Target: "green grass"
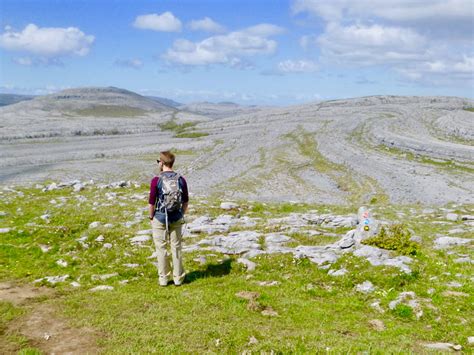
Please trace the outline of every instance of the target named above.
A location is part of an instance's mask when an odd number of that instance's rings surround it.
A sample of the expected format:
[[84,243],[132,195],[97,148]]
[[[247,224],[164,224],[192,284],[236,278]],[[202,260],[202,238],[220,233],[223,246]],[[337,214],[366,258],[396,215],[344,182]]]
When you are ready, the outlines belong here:
[[468,107],[470,108],[464,108],[465,111],[474,112],[474,108],[472,107]]
[[160,129],[164,131],[171,131],[175,133],[174,138],[198,138],[208,136],[209,134],[205,132],[197,132],[193,130],[199,122],[195,121],[191,122],[185,122],[179,125],[176,121],[176,117],[170,120],[163,123],[159,125]]
[[[234,257],[226,260],[221,253],[203,251],[184,254],[188,282],[180,287],[158,288],[156,268],[148,258],[153,250],[151,242],[142,248],[132,247],[128,240],[140,230],[150,228],[147,219],[127,229],[122,223],[133,219],[136,213],[146,215],[146,200],[134,200],[132,195],[145,193],[149,187],[144,185],[137,188],[99,190],[90,186],[78,194],[66,189],[44,192],[35,188],[21,189],[16,192],[0,191],[0,210],[7,214],[0,218],[0,226],[14,228],[9,232],[0,235],[0,281],[28,283],[45,276],[70,274],[69,281],[54,286],[61,297],[50,300],[74,326],[93,328],[99,335],[99,344],[103,353],[151,353],[159,349],[163,353],[240,353],[244,351],[288,353],[357,353],[361,352],[390,353],[422,352],[421,342],[450,342],[462,345],[468,352],[467,337],[472,336],[470,328],[464,322],[472,318],[473,287],[469,279],[474,270],[472,264],[454,264],[455,254],[433,249],[433,235],[444,234],[461,223],[435,224],[446,214],[438,209],[431,215],[418,219],[423,206],[402,206],[378,205],[373,207],[374,213],[384,219],[398,221],[397,213],[405,213],[404,222],[413,234],[421,237],[420,253],[413,256],[412,273],[407,275],[395,268],[371,266],[366,260],[345,253],[331,269],[347,268],[348,273],[340,277],[332,277],[307,259],[294,259],[291,254],[260,256],[252,259],[258,266],[251,274]],[[318,214],[329,213],[344,214],[357,212],[347,206],[295,204],[276,204],[239,201],[240,211],[223,211],[219,209],[220,200],[190,201],[195,215],[241,214],[261,218],[254,230],[264,233],[267,219],[316,210]],[[13,342],[24,353],[35,353],[26,340],[3,333],[9,323],[28,310],[3,302],[0,306],[0,342]],[[389,312],[388,304],[404,291],[415,291],[425,313],[418,321],[411,310],[402,304]],[[257,302],[262,306],[271,307],[278,313],[278,317],[269,317],[247,307],[249,302],[235,296],[238,291],[252,291],[260,293]],[[298,245],[324,245],[337,241],[336,237],[325,236],[323,228],[317,227],[324,235],[311,237],[303,233],[288,234]],[[463,286],[455,291],[467,293],[470,297],[445,297],[442,293],[449,288],[444,284],[454,280],[462,282]],[[355,285],[369,279],[376,287],[374,294],[366,295],[354,291]],[[387,329],[377,333],[367,322],[372,319],[382,319]],[[458,205],[453,208],[459,214],[473,214],[474,205]],[[89,289],[100,284],[115,286],[113,291],[91,293]],[[95,239],[100,235],[115,246],[105,250]],[[118,276],[103,281],[97,280],[92,276],[118,272]],[[369,306],[377,299],[385,311],[382,315]],[[469,247],[456,247],[452,251],[473,256]],[[279,281],[277,286],[258,286],[257,281]],[[200,255],[207,256],[204,266],[192,260]],[[76,239],[87,235],[88,248],[83,247]],[[100,221],[103,225],[95,229],[87,228],[92,221]],[[185,239],[185,244],[194,243],[206,235]],[[41,251],[39,244],[46,244],[52,247],[46,254]],[[329,232],[343,234],[348,228],[328,229]],[[58,259],[68,261],[67,268],[56,265]],[[76,290],[68,284],[77,280],[82,287]],[[127,268],[124,263],[139,263],[138,268]],[[49,223],[39,217],[46,213],[50,213]],[[250,336],[258,340],[257,344],[249,344]],[[111,192],[118,194],[111,201],[107,198]],[[104,223],[113,223],[112,228],[104,228]],[[80,202],[76,196],[82,196],[88,200]],[[120,284],[120,280],[129,280],[128,284]],[[63,206],[51,204],[52,199]]]
[[132,107],[115,105],[99,105],[91,108],[81,109],[74,111],[75,114],[81,116],[106,117],[136,117],[145,115],[148,111],[141,109]]

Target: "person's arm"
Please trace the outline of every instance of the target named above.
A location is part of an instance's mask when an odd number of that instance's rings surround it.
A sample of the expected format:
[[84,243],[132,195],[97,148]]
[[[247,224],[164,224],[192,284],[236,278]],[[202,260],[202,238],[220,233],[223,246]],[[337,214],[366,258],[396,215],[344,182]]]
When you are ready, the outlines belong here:
[[149,219],[152,220],[155,212],[155,206],[157,195],[156,197],[157,183],[158,178],[153,178],[150,185],[149,202]]
[[152,220],[154,216],[155,210],[155,205],[153,204],[149,204],[149,219]]
[[182,204],[182,208],[183,214],[187,213],[189,203],[189,199],[188,188],[187,183],[184,177],[181,177],[181,179],[182,187],[181,185],[182,191],[182,199],[183,203]]

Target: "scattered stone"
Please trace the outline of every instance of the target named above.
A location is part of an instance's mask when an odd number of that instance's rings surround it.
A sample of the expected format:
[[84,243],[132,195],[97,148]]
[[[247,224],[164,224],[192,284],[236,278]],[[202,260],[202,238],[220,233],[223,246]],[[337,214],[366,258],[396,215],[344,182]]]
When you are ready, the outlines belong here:
[[254,345],[258,343],[258,341],[254,336],[250,336],[249,340],[248,345]]
[[457,221],[459,217],[458,214],[454,213],[449,213],[446,215],[446,219],[449,221]]
[[378,319],[372,319],[374,320],[370,320],[369,323],[373,328],[374,329],[378,331],[382,331],[385,330],[385,326],[383,322],[384,321],[382,321]]
[[42,282],[43,281],[47,281],[48,283],[55,284],[60,282],[64,282],[65,280],[69,278],[69,275],[65,275],[61,276],[48,276],[35,280],[34,283]]
[[47,245],[40,244],[38,245],[43,253],[47,253],[50,249],[51,250],[52,247]]
[[140,266],[140,264],[132,263],[126,263],[122,265],[129,268],[136,268]]
[[253,262],[245,258],[239,258],[238,257],[237,262],[244,265],[247,269],[247,271],[254,271],[256,267],[256,263]]
[[216,236],[212,238],[206,239],[201,240],[197,245],[211,245],[206,249],[212,250],[226,254],[242,254],[251,250],[261,250],[261,245],[257,242],[259,241],[260,233],[253,231],[240,231],[238,232],[233,232],[228,234],[228,236]]
[[91,276],[91,280],[106,280],[108,279],[119,275],[116,271],[115,273],[100,275],[93,275]]
[[105,239],[103,235],[99,235],[95,240],[97,242],[103,242]]
[[341,276],[345,275],[348,271],[347,269],[343,268],[342,269],[336,270],[329,270],[328,275],[333,276]]
[[77,288],[81,286],[80,283],[79,283],[75,281],[73,281],[72,283],[71,281],[71,286]]
[[375,289],[374,285],[369,281],[364,281],[363,283],[356,285],[356,291],[367,294],[370,293],[372,293]]
[[106,224],[105,223],[103,227],[106,228],[112,228],[113,226],[113,224],[109,223]]
[[120,279],[119,284],[124,285],[129,283],[129,280],[121,280]]
[[99,227],[101,223],[99,221],[95,221],[89,224],[89,228],[95,228]]
[[141,235],[133,237],[130,240],[131,244],[136,245],[142,245],[142,243],[144,243],[150,240],[151,240],[151,236],[147,235]]
[[62,267],[67,267],[68,265],[68,263],[62,259],[61,259],[57,261],[56,260],[56,264]]
[[448,234],[457,234],[464,233],[465,231],[464,229],[460,228],[455,228],[450,230],[449,229]]
[[110,249],[114,246],[110,243],[104,243],[103,246],[104,249]]
[[451,237],[443,236],[444,237],[440,237],[435,240],[435,249],[442,249],[447,248],[452,246],[456,246],[468,244],[472,242],[472,240],[471,239],[455,237]]
[[11,228],[0,228],[0,233],[7,233],[11,231],[13,229]]
[[469,336],[467,340],[468,344],[470,345],[474,344],[474,336]]
[[454,288],[461,288],[463,285],[461,283],[454,281],[447,283],[446,286]]
[[248,300],[255,300],[261,295],[257,292],[245,291],[240,291],[234,295],[238,296],[237,297]]
[[382,314],[386,312],[385,311],[380,305],[380,301],[379,300],[372,302],[370,306],[375,310]]
[[105,285],[100,285],[93,288],[89,290],[93,292],[100,291],[104,291],[113,290],[114,288],[113,286]]
[[453,291],[447,290],[442,293],[443,296],[448,297],[469,297],[469,294],[462,292],[457,291]]
[[231,202],[223,202],[220,204],[220,208],[224,210],[229,210],[238,208],[239,206],[238,204]]
[[474,221],[474,215],[463,215],[462,217],[461,215],[461,220],[464,221]]
[[83,190],[86,187],[83,184],[79,183],[75,184],[74,183],[73,190],[74,192],[78,192]]
[[425,347],[434,350],[451,350],[460,351],[462,348],[462,346],[449,343],[443,343],[439,342],[441,343],[427,343],[422,345]]
[[470,259],[470,257],[460,257],[462,258],[458,258],[453,261],[456,263],[469,263],[474,264],[474,260]]
[[416,296],[415,292],[409,291],[408,292],[404,292],[400,293],[396,300],[390,302],[389,305],[389,309],[393,310],[394,309],[400,304],[402,303],[410,307],[415,313],[416,318],[419,319],[423,314],[423,312],[416,298]]
[[275,286],[280,284],[280,282],[278,281],[260,281],[256,283],[260,286]]
[[40,217],[42,220],[47,221],[50,219],[51,215],[46,213],[46,214],[41,215]]
[[272,307],[268,306],[263,310],[261,312],[262,315],[267,316],[273,317],[278,316],[278,313],[275,311],[274,311]]

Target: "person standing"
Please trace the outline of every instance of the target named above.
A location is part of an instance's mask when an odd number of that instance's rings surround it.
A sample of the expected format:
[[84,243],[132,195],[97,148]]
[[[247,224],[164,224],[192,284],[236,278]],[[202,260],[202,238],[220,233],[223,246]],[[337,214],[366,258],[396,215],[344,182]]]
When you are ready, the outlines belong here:
[[167,286],[171,276],[170,256],[166,246],[170,244],[172,263],[172,272],[174,284],[177,286],[181,285],[184,280],[185,274],[182,258],[182,227],[184,223],[184,215],[187,211],[189,200],[187,182],[181,175],[173,171],[173,165],[175,161],[175,155],[168,151],[160,152],[158,163],[160,170],[160,174],[151,180],[149,198],[149,217],[151,221],[153,237],[157,255],[159,280],[159,285],[163,286]]

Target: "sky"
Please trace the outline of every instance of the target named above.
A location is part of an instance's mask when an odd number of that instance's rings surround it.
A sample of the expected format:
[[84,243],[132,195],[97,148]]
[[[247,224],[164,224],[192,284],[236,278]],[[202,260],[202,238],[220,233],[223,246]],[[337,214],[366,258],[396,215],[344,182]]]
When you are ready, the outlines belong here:
[[115,86],[145,95],[165,97],[179,102],[206,101],[216,102],[229,101],[244,104],[289,105],[320,100],[377,95],[441,95],[474,98],[474,0],[192,0],[0,0],[0,92],[41,95],[75,87],[96,86]]

